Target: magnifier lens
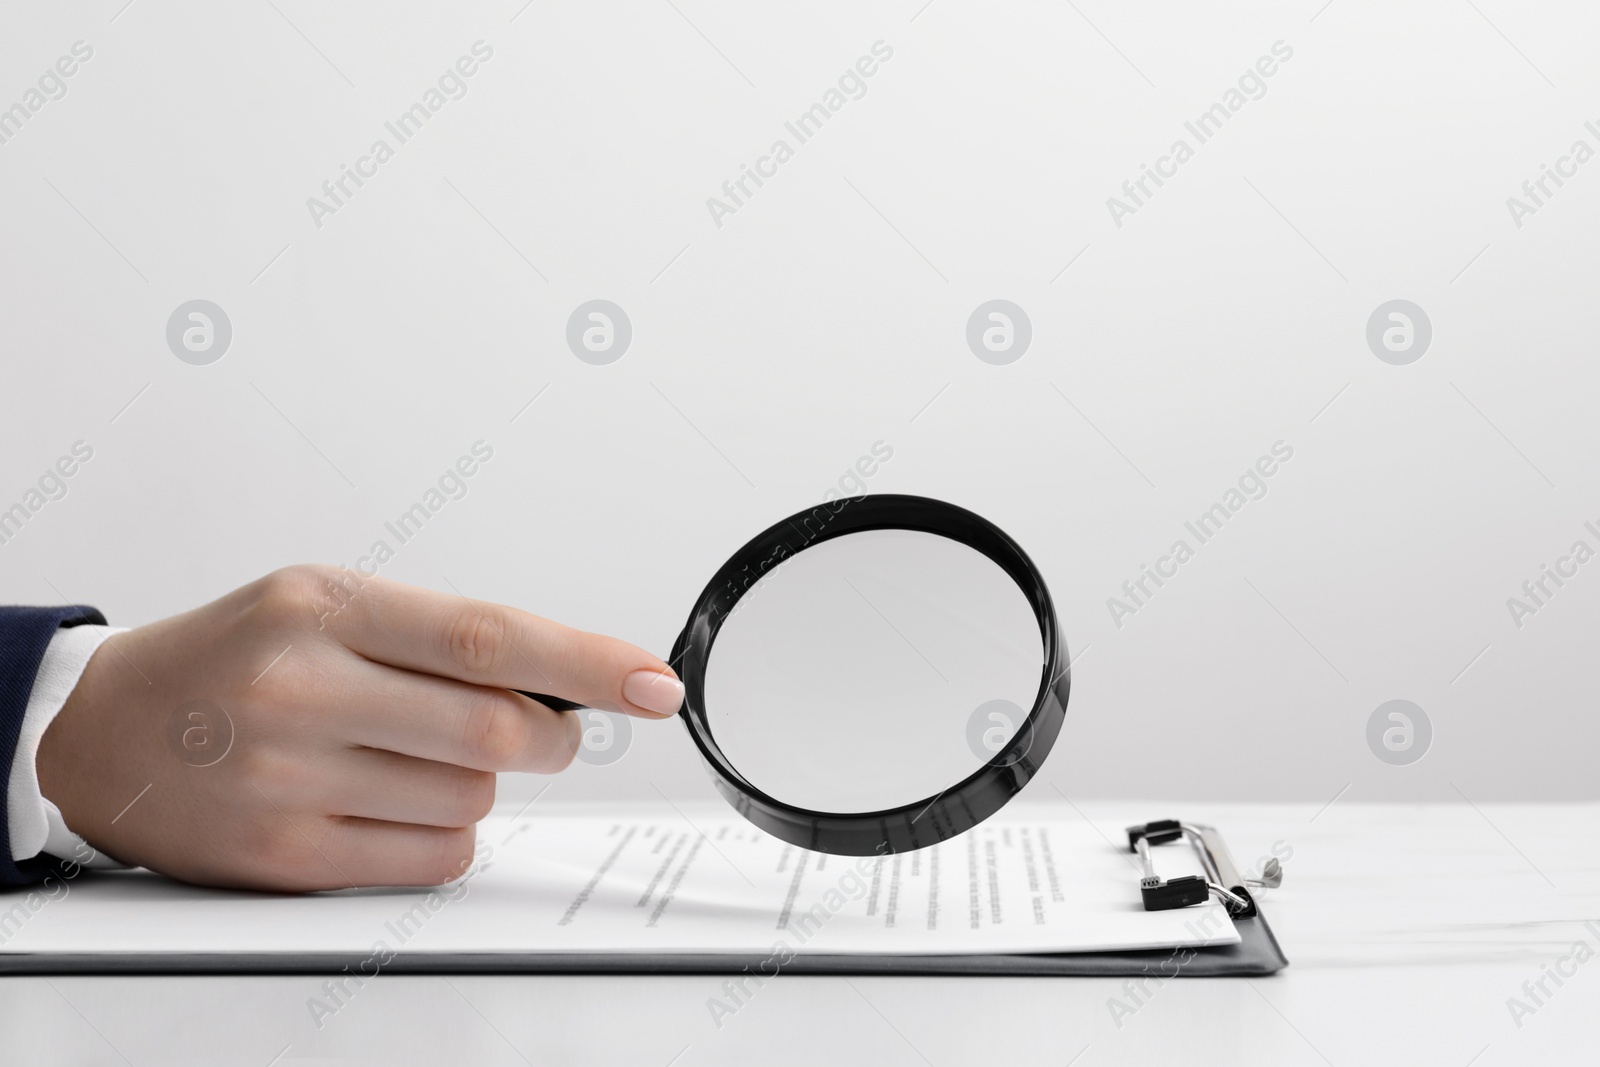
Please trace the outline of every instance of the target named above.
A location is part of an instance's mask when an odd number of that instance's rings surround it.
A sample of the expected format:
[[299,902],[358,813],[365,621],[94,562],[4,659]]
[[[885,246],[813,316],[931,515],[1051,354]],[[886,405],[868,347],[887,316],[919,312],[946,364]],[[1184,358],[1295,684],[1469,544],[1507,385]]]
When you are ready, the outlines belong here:
[[780,562],[744,593],[715,636],[707,663],[704,702],[708,729],[732,767],[757,789],[787,805],[827,813],[870,813],[930,800],[977,771],[1008,746],[1038,699],[1045,654],[1037,615],[1017,583],[989,557],[953,539],[916,530],[876,529],[850,533],[814,545]]

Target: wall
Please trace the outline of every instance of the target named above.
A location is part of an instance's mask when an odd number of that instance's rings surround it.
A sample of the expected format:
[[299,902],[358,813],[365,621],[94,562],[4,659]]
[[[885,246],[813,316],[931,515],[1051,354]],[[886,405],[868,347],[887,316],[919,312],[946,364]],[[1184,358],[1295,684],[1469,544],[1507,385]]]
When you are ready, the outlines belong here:
[[[1168,5],[1159,16],[1109,5],[628,3],[326,8],[294,1],[234,6],[114,2],[13,12],[0,42],[0,106],[9,106],[81,40],[94,52],[1,146],[5,383],[0,424],[0,506],[9,506],[79,440],[94,456],[0,553],[0,590],[9,602],[91,601],[124,625],[172,614],[294,560],[352,563],[476,441],[495,456],[383,573],[514,605],[666,651],[704,579],[751,532],[816,500],[880,440],[894,449],[868,488],[940,496],[987,514],[1024,544],[1045,571],[1078,663],[1069,725],[1045,777],[1071,796],[1334,799],[1595,798],[1592,645],[1600,615],[1600,563],[1589,563],[1516,614],[1507,603],[1580,540],[1597,549],[1595,249],[1600,163],[1562,163],[1576,140],[1600,150],[1600,80],[1583,35],[1544,11],[1497,4]],[[698,796],[709,790],[680,727],[640,725],[625,760],[564,775],[551,797]],[[633,333],[622,359],[594,366],[568,350],[567,318],[593,298],[625,308]],[[191,366],[168,348],[167,319],[192,298],[222,307],[234,336],[217,362]],[[1368,720],[1390,699],[1414,701],[1432,725],[1425,759],[1391,766],[1369,745]],[[968,316],[994,298],[1024,308],[1032,338],[1021,359],[995,366],[968,347]],[[1368,346],[1368,318],[1393,299],[1420,306],[1432,328],[1421,359],[1396,365]],[[1276,447],[1293,451],[1209,541],[1185,529]],[[386,129],[480,41],[491,51],[404,143]],[[846,80],[826,123],[803,143],[788,128],[881,41],[872,77]],[[1195,553],[1136,604],[1121,589],[1182,538]],[[358,164],[371,175],[336,205],[321,187]],[[722,187],[758,165],[771,176],[733,201]],[[1187,127],[1217,103],[1228,117],[1204,141]],[[393,158],[361,163],[382,138]]]

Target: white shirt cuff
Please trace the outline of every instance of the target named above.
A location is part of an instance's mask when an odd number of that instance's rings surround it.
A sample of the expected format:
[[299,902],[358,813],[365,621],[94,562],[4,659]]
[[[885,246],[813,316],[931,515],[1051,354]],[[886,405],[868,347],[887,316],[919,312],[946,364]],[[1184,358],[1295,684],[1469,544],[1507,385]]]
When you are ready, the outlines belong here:
[[42,658],[25,713],[7,783],[7,819],[12,859],[19,862],[43,853],[88,867],[122,867],[118,862],[98,853],[66,825],[57,807],[42,796],[35,762],[42,737],[71,694],[93,654],[107,638],[127,628],[87,625],[57,629]]

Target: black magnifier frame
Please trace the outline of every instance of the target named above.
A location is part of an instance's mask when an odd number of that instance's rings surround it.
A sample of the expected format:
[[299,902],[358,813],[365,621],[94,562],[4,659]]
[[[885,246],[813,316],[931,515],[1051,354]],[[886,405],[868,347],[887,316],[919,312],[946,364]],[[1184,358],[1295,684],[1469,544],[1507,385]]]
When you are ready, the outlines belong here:
[[[876,494],[840,498],[787,517],[751,539],[725,563],[703,590],[674,646],[671,661],[687,690],[681,716],[721,795],[748,821],[785,842],[819,852],[857,856],[898,853],[930,846],[969,830],[1001,809],[1038,771],[1060,732],[1070,692],[1070,659],[1043,576],[1020,546],[997,526],[969,510],[935,499],[908,495]],[[974,773],[932,797],[899,807],[860,813],[825,812],[792,805],[772,797],[742,775],[720,749],[707,717],[705,687],[709,658],[718,632],[741,598],[785,559],[830,539],[871,530],[909,530],[945,537],[978,551],[999,566],[1025,594],[1039,627],[1044,659],[1033,707],[1010,741]]]

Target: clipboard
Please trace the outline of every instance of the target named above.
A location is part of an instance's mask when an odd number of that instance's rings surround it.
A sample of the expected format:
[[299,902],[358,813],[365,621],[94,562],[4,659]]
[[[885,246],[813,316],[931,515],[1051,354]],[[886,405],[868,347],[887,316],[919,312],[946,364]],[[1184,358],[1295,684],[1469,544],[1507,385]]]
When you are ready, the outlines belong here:
[[[1162,896],[1160,888],[1145,884],[1151,879],[1150,846],[1186,840],[1200,858],[1208,895],[1213,884],[1228,908],[1239,941],[1186,948],[1035,954],[890,955],[797,953],[783,963],[780,972],[811,975],[1067,976],[1146,977],[1158,981],[1177,977],[1266,976],[1289,964],[1257,902],[1250,881],[1241,876],[1219,830],[1169,819],[1128,828],[1129,850],[1146,858],[1146,876],[1128,882],[1130,904],[1140,893],[1148,910],[1166,910],[1200,901],[1174,902],[1193,892],[1175,877],[1180,889]],[[117,975],[208,974],[349,975],[371,961],[361,952],[0,952],[0,975]],[[760,969],[770,957],[748,953],[397,952],[382,965],[383,974],[771,974]],[[1157,907],[1151,907],[1150,889],[1158,889]]]

